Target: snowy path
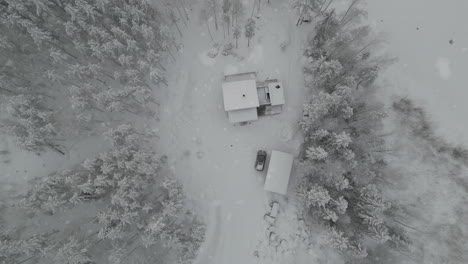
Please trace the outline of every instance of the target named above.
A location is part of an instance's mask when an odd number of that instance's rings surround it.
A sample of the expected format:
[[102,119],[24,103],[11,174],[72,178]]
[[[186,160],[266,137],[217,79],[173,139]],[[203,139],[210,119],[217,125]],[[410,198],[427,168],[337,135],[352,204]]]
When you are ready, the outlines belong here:
[[[188,197],[200,206],[198,213],[204,216],[208,224],[207,238],[196,262],[206,264],[219,264],[258,263],[253,254],[260,240],[265,238],[265,228],[263,220],[270,198],[263,190],[263,183],[266,172],[260,173],[253,169],[257,149],[275,149],[297,154],[301,140],[297,123],[302,107],[304,95],[301,58],[300,39],[295,28],[290,26],[293,22],[294,13],[288,11],[287,3],[276,3],[271,7],[265,7],[262,12],[262,17],[256,20],[260,30],[251,43],[250,49],[246,49],[246,41],[242,38],[239,42],[239,54],[246,59],[239,61],[231,56],[225,57],[220,54],[214,59],[209,59],[205,54],[211,45],[206,29],[193,20],[184,33],[184,48],[179,53],[177,62],[169,69],[169,89],[161,100],[161,121],[157,126],[162,140],[160,147],[163,153],[168,155],[172,170],[182,182]],[[261,119],[246,126],[234,126],[228,122],[227,116],[223,109],[221,84],[223,73],[226,69],[233,71],[259,70],[259,78],[272,77],[280,79],[286,84],[286,105],[282,114]],[[291,37],[291,43],[284,53],[280,50],[280,44],[289,33]],[[216,37],[219,42],[223,40],[221,28]],[[191,17],[197,17],[194,10]]]
[[203,264],[212,262],[213,258],[218,250],[222,245],[220,244],[221,240],[221,224],[222,220],[221,215],[221,207],[219,203],[214,203],[212,207],[210,215],[210,219],[208,220],[207,224],[209,228],[206,234],[206,239],[203,246],[201,247],[197,258],[194,262],[194,264]]

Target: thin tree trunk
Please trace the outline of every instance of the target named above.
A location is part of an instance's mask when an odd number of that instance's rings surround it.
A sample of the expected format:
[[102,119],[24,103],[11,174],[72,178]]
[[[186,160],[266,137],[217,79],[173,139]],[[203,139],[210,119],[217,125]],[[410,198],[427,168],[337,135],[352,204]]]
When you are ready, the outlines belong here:
[[17,262],[17,264],[21,264],[26,262],[36,257],[35,255],[32,256],[26,259],[19,262]]
[[100,239],[96,241],[93,245],[94,246],[103,241],[103,239]]
[[[99,233],[98,231],[95,232],[87,236],[86,239],[88,239],[93,236]],[[94,216],[93,219],[91,221],[95,220],[94,219]]]
[[90,106],[90,108],[102,113],[104,112],[104,111],[94,106]]
[[8,89],[1,87],[0,86],[0,90],[3,90],[9,93],[14,93],[14,92]]
[[217,32],[218,29],[218,24],[216,10],[213,9],[213,12],[215,20],[215,28]]
[[402,225],[408,228],[415,230],[415,231],[423,233],[424,232],[414,227],[408,225],[400,221],[395,218],[393,218],[393,220],[401,225]]
[[236,38],[236,50],[238,47],[238,38]]
[[176,21],[172,22],[175,24],[179,33],[181,38],[183,37],[183,36],[179,27]]
[[302,19],[304,18],[301,17],[297,20],[296,25],[297,26],[299,25],[302,24]]
[[250,38],[248,38],[248,48],[250,45]]
[[132,249],[129,253],[127,253],[123,259],[122,258],[121,263],[124,263],[124,259],[125,261],[134,251],[140,247],[141,246],[136,246],[136,247]]
[[325,3],[327,3],[328,0],[325,0],[320,7],[317,13],[320,14],[322,13],[322,8],[324,7]]
[[259,14],[261,9],[261,0],[256,0],[258,1],[258,5],[257,14]]
[[257,1],[255,0],[254,3],[253,7],[252,8],[251,17],[249,18],[252,18],[254,13]]
[[131,104],[126,102],[123,100],[116,100],[116,101],[120,102],[128,107],[124,109],[124,110],[134,114],[137,114],[137,112],[130,111],[129,109],[134,108],[135,106]]
[[55,141],[66,141],[66,139],[58,138],[51,138],[48,140]]
[[362,52],[366,49],[373,44],[373,41],[367,44],[357,52],[355,54],[354,53],[352,57],[354,57],[361,53]]
[[50,143],[46,143],[47,146],[63,155],[65,155],[65,153],[52,144]]
[[[165,51],[169,53],[170,55],[174,60],[174,61],[176,60],[174,56],[170,51],[171,50],[165,50],[159,42],[160,41],[155,40],[156,43],[162,51]],[[166,71],[166,70],[161,64],[160,67]],[[159,65],[159,62],[158,63]]]
[[168,85],[166,80],[162,78],[158,79],[158,81],[162,83],[167,87]]
[[[347,43],[340,45],[333,50],[333,52],[328,55],[325,60],[327,60],[333,56],[337,51],[338,53],[340,52],[344,49],[350,45],[359,38],[358,37],[357,34],[352,40]],[[365,49],[370,44],[368,44],[363,48]],[[362,51],[363,49],[361,49],[358,53]]]
[[348,14],[351,9],[359,0],[354,0],[350,5],[340,21],[340,24],[342,24],[342,23]]
[[[158,60],[157,63],[165,72],[166,70],[167,69],[163,66],[162,65]],[[167,52],[170,54],[174,61],[176,61],[175,57],[173,56],[171,52]]]
[[180,4],[185,15],[187,21],[189,21],[189,19],[188,15],[186,11],[185,4],[185,0],[181,0],[183,1],[180,1]]
[[182,12],[181,12],[179,7],[176,7],[177,11],[179,15],[179,16],[187,28],[187,24],[182,14]]
[[326,11],[331,4],[334,0],[330,0],[330,1],[323,11],[322,10],[322,15],[325,11],[326,13]]
[[209,25],[207,21],[205,21],[209,34],[212,41],[214,42],[210,29]]
[[76,60],[78,59],[78,57],[72,54],[63,47],[55,44],[56,43],[50,42],[52,41],[47,41],[50,45],[56,47],[56,48],[61,50],[65,53],[68,54],[68,55]]
[[12,73],[8,71],[4,71],[3,73],[15,79],[21,80],[22,81],[29,85],[30,83],[30,81],[22,77]]
[[124,109],[124,111],[131,113],[135,115],[138,115],[138,113],[128,109]]

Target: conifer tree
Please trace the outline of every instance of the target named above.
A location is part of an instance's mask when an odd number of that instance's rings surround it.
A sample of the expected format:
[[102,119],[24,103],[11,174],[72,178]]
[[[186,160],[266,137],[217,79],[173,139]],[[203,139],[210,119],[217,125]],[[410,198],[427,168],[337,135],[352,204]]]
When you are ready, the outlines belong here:
[[249,18],[245,26],[245,30],[244,32],[246,37],[248,41],[248,48],[250,45],[250,41],[255,35],[255,31],[256,23],[254,19],[250,18]]

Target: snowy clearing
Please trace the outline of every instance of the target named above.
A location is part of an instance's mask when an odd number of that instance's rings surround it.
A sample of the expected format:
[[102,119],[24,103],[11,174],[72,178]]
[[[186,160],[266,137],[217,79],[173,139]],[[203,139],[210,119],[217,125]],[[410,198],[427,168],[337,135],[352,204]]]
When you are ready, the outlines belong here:
[[[254,170],[254,163],[257,150],[262,149],[269,151],[274,149],[296,154],[302,139],[298,131],[297,122],[301,112],[304,93],[300,50],[302,36],[299,29],[293,28],[294,12],[275,13],[272,8],[289,9],[288,3],[273,2],[273,7],[266,6],[257,22],[259,30],[248,49],[244,41],[239,42],[238,54],[247,59],[239,61],[231,56],[226,57],[219,54],[214,58],[208,58],[206,47],[210,45],[209,36],[200,34],[205,28],[194,23],[183,33],[186,45],[180,54],[176,65],[171,68],[173,72],[168,82],[173,88],[169,91],[162,107],[161,123],[157,124],[161,137],[169,140],[160,143],[164,151],[168,154],[175,174],[181,179],[188,196],[197,204],[204,205],[201,209],[202,215],[217,215],[208,219],[209,236],[197,263],[255,263],[254,251],[258,242],[265,239],[263,234],[264,224],[263,216],[272,197],[263,190],[263,184],[266,171],[258,172]],[[258,71],[259,79],[277,78],[285,84],[286,102],[283,113],[263,118],[244,126],[230,124],[223,108],[221,83],[224,73],[229,74],[253,70]],[[283,54],[280,49],[280,39],[270,33],[279,31],[292,34],[293,38],[289,47]],[[216,201],[217,205],[214,210],[206,206]],[[217,39],[222,39],[219,31]]]
[[[386,89],[386,95],[395,93],[405,96],[409,95],[428,110],[438,132],[451,142],[468,146],[468,127],[466,122],[462,122],[468,112],[468,105],[464,102],[468,94],[466,87],[468,76],[466,72],[468,65],[468,54],[466,50],[468,46],[468,32],[466,26],[468,19],[463,13],[468,9],[468,2],[463,0],[449,0],[445,1],[429,0],[415,0],[411,1],[401,0],[392,1],[380,0],[375,0],[367,2],[367,10],[369,14],[369,20],[373,21],[378,31],[388,32],[388,51],[399,58],[399,62],[390,68],[385,77],[390,83],[390,89]],[[452,39],[454,44],[449,44]]]
[[103,263],[245,264],[376,263],[383,264],[468,263],[468,127],[467,123],[468,43],[467,0],[190,0],[110,1],[0,0],[0,262],[8,264],[53,263],[94,264]]

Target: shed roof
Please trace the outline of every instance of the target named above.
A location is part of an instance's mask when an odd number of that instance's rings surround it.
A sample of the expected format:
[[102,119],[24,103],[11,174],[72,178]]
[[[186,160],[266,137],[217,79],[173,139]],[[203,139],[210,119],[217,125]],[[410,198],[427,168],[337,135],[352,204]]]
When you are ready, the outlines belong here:
[[270,158],[269,165],[264,187],[264,190],[281,194],[286,195],[290,176],[292,168],[293,162],[293,157],[291,154],[273,150]]
[[259,106],[259,101],[256,86],[256,80],[239,80],[241,81],[226,82],[222,83],[224,104],[225,111],[244,109],[251,108]]
[[284,105],[285,103],[284,92],[284,88],[281,82],[277,82],[273,83],[269,83],[268,86],[269,91],[270,95],[270,99],[272,107],[273,106],[280,105]]
[[249,121],[256,120],[258,119],[257,108],[253,107],[255,108],[242,109],[229,111],[228,112],[229,121],[232,123],[246,122]]

